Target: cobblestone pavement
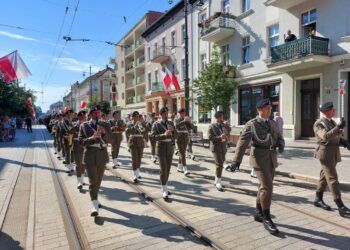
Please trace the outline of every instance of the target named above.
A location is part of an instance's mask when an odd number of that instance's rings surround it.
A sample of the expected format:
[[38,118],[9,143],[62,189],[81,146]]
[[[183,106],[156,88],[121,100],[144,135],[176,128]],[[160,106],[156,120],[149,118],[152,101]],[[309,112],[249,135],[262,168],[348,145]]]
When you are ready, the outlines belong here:
[[[333,210],[329,212],[316,208],[312,204],[315,192],[314,185],[302,181],[281,176],[276,176],[273,200],[271,211],[274,219],[281,232],[278,237],[268,234],[261,224],[253,221],[257,180],[247,174],[248,168],[244,161],[243,171],[235,173],[224,172],[223,180],[226,192],[218,192],[213,184],[215,167],[209,149],[195,146],[194,150],[198,157],[197,161],[187,160],[191,174],[187,177],[176,171],[177,156],[174,156],[169,185],[172,193],[170,202],[165,202],[161,197],[159,178],[159,166],[150,162],[150,148],[145,149],[141,170],[142,180],[137,186],[141,188],[152,198],[186,221],[192,227],[201,231],[225,249],[350,249],[350,219],[344,219],[340,217],[329,193],[325,193],[325,201],[331,205]],[[132,176],[130,156],[125,143],[122,144],[120,160],[124,165],[113,171],[109,165],[102,183],[99,199],[103,206],[97,219],[90,217],[90,201],[86,185],[80,193],[76,186],[76,177],[67,175],[64,165],[53,154],[51,138],[49,142],[51,155],[57,168],[56,172],[61,179],[71,201],[84,235],[92,249],[203,249],[208,248],[202,241],[192,235],[183,227],[136,191],[133,186],[121,181],[120,177],[130,180]],[[42,128],[35,128],[32,136],[20,131],[15,142],[0,145],[0,224],[3,230],[7,217],[7,208],[12,206],[11,194],[15,194],[16,186],[13,180],[19,176],[21,168],[31,169],[31,178],[28,201],[28,209],[20,215],[25,217],[25,237],[10,233],[6,234],[1,230],[0,247],[4,239],[12,239],[18,246],[30,249],[68,249],[70,236],[67,232],[60,203],[53,184],[52,167],[46,153],[46,147],[41,134],[42,130],[48,138],[48,133]],[[350,193],[343,192],[344,202],[350,206]],[[310,163],[305,159],[306,165],[301,165],[303,161],[301,157],[297,166],[301,168],[310,167]],[[287,161],[281,160],[280,171]],[[20,206],[18,199],[13,205]]]

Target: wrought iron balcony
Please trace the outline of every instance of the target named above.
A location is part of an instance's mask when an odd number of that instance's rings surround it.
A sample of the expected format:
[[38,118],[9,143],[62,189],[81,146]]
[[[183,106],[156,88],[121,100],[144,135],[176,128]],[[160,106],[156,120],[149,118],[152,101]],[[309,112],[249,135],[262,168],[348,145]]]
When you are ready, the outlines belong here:
[[198,25],[201,29],[200,32],[200,36],[203,41],[213,42],[217,42],[232,36],[237,29],[237,23],[234,17],[231,15],[227,13],[216,13],[215,15],[204,21]]
[[329,39],[325,38],[312,36],[308,36],[308,37],[295,40],[295,41],[290,42],[277,46],[271,48],[271,53],[272,63],[274,63],[291,60],[292,59],[303,57],[310,55],[320,55],[329,56]]
[[153,50],[152,57],[152,62],[157,63],[163,63],[170,59],[171,54],[170,49],[164,46],[162,46]]

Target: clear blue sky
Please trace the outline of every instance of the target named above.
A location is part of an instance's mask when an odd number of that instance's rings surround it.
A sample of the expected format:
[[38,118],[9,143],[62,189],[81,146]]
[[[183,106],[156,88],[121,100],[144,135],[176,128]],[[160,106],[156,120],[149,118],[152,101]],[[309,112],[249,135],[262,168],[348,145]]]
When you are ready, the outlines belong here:
[[[83,72],[89,70],[89,65],[92,65],[93,73],[105,67],[110,56],[115,56],[114,47],[103,43],[93,42],[69,42],[64,46],[65,40],[61,37],[68,34],[71,26],[70,37],[75,38],[85,38],[104,41],[116,42],[141,19],[148,10],[164,11],[172,7],[179,0],[174,0],[172,6],[166,0],[58,0],[1,0],[0,29],[0,57],[1,57],[17,49],[33,75],[21,81],[23,85],[36,91],[41,91],[43,83],[44,95],[37,93],[37,105],[42,107],[43,111],[47,110],[50,104],[59,100],[66,92],[74,82],[83,80]],[[7,25],[25,28],[26,29],[18,29],[5,26]],[[79,1],[78,8],[73,22],[74,12]],[[62,36],[57,39],[62,25]],[[68,5],[68,10],[65,16],[65,10]],[[126,15],[126,24],[123,20]]]

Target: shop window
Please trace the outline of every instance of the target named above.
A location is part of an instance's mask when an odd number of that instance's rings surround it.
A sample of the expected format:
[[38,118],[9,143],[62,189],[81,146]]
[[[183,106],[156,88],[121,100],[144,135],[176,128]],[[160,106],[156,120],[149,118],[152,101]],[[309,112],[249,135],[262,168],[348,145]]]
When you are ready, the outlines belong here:
[[207,124],[211,123],[211,112],[210,110],[206,110],[204,107],[199,104],[198,107],[198,122],[201,123],[207,123]]

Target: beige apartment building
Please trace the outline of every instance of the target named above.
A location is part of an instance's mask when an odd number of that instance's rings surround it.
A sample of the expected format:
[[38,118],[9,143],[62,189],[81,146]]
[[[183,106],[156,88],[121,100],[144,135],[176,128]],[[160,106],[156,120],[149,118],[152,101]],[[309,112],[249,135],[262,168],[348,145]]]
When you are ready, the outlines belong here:
[[[143,32],[142,36],[145,40],[146,60],[145,66],[146,86],[146,112],[155,112],[157,115],[161,107],[168,107],[170,113],[176,113],[180,108],[184,108],[185,104],[183,81],[184,77],[185,58],[184,47],[185,30],[184,7],[184,1],[179,1],[176,5],[169,10],[163,15],[145,31]],[[167,72],[164,67],[167,67],[171,73],[174,73],[180,85],[180,89],[176,91],[173,84],[170,85],[169,93],[166,94],[161,70],[165,73]],[[189,65],[189,75],[191,75],[191,65]],[[188,16],[190,23],[190,12]],[[189,29],[189,34],[191,34],[191,29]],[[189,54],[191,54],[191,50],[189,50]]]
[[145,99],[146,89],[145,66],[145,42],[141,35],[144,31],[154,23],[163,13],[152,11],[150,11],[119,41],[116,47],[116,57],[115,61],[116,67],[116,91],[118,107],[121,111],[122,117],[136,110],[141,113],[146,112],[146,104]]

